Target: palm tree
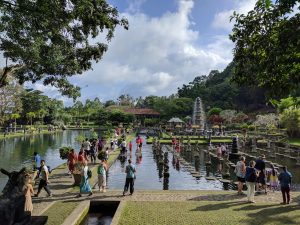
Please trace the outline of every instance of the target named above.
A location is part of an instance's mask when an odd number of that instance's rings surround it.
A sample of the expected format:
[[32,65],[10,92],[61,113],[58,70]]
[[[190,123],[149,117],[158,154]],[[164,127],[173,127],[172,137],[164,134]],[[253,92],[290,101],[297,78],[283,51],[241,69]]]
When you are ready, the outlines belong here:
[[14,132],[16,132],[16,127],[17,123],[16,120],[20,118],[20,114],[16,113],[13,114],[12,113],[10,117],[12,118],[10,119],[14,119]]
[[36,114],[33,112],[30,112],[26,113],[27,120],[28,119],[30,119],[31,127],[32,125],[32,119],[36,117]]

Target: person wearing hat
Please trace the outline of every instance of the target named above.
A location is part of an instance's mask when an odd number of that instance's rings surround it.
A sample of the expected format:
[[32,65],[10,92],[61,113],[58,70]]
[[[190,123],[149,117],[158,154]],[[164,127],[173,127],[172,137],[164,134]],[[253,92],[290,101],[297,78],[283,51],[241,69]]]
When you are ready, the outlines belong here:
[[261,188],[265,190],[265,193],[267,193],[266,177],[265,172],[266,174],[265,166],[266,168],[265,161],[265,155],[261,155],[255,162],[255,169],[259,171],[259,175],[257,179],[257,191],[259,191],[259,187],[261,186]]

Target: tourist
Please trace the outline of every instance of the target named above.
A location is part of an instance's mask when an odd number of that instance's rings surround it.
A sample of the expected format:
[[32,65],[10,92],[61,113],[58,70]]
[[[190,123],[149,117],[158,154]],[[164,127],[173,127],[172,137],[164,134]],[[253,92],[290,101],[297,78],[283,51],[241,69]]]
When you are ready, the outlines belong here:
[[49,180],[48,181],[49,175],[48,167],[45,164],[45,160],[41,160],[40,174],[40,178],[41,178],[39,183],[38,190],[37,194],[35,194],[35,197],[38,197],[43,187],[46,192],[47,192],[48,196],[49,197],[53,196],[52,195],[50,190],[48,186]]
[[129,163],[126,167],[125,171],[126,175],[126,180],[124,188],[123,196],[125,196],[125,195],[128,190],[128,189],[130,185],[130,195],[132,195],[134,191],[134,180],[136,177],[136,173],[135,175],[136,171],[135,166],[133,165],[131,160],[129,158],[128,163]]
[[108,161],[109,155],[109,149],[110,148],[106,147],[105,156],[104,157],[105,161]]
[[111,150],[114,150],[114,140],[112,138],[110,144]]
[[222,156],[222,152],[221,145],[220,143],[216,149],[216,154],[218,158],[221,158]]
[[82,164],[86,159],[85,154],[82,148],[81,148],[78,155],[78,163]]
[[139,135],[136,139],[136,144],[137,150],[140,146],[140,144],[141,140]]
[[97,172],[98,174],[98,181],[99,191],[102,192],[106,192],[106,172],[108,168],[107,169],[107,165],[104,160],[100,160],[100,161]]
[[88,138],[86,138],[85,142],[83,142],[82,146],[84,151],[88,157],[90,149],[91,145],[90,140],[89,142]]
[[132,149],[133,145],[131,140],[129,143],[129,149],[131,153],[132,151]]
[[90,148],[89,154],[90,153],[91,162],[94,163],[96,162],[96,144],[97,143],[93,142]]
[[33,167],[34,170],[38,170],[39,167],[41,163],[41,159],[40,155],[36,152],[34,152],[34,156]]
[[283,201],[281,204],[290,204],[290,192],[292,177],[291,173],[287,171],[287,167],[285,165],[283,168],[283,172],[280,173],[278,178],[280,182],[281,189]]
[[259,175],[257,181],[257,191],[261,190],[260,189],[260,187],[267,193],[266,176],[265,167],[266,167],[264,159],[265,159],[265,155],[261,155],[255,162],[255,169],[259,171]]
[[246,157],[242,156],[240,157],[240,161],[238,161],[235,168],[235,172],[237,177],[238,183],[238,195],[240,195],[245,194],[242,191],[244,183],[245,183],[245,175],[246,171],[245,158]]
[[104,146],[103,140],[99,137],[98,142],[98,152],[102,151]]
[[249,202],[254,203],[255,203],[254,198],[255,188],[256,180],[258,175],[257,172],[254,167],[255,165],[255,161],[250,161],[249,165],[246,169],[245,179],[247,187],[247,198]]
[[269,165],[271,166],[270,177],[270,190],[274,192],[276,189],[277,191],[278,185],[278,172],[275,168],[273,164]]
[[124,138],[121,143],[121,147],[120,145],[121,149],[121,154],[125,154],[126,150],[126,142]]
[[25,213],[31,215],[33,210],[32,197],[31,197],[34,193],[34,191],[31,183],[32,183],[31,175],[27,174],[25,176],[25,184],[23,188],[23,192],[25,196],[25,202],[24,209]]
[[222,144],[221,146],[222,156],[228,155],[227,154],[227,150],[225,144]]
[[78,159],[77,153],[73,150],[75,149],[71,149],[68,155],[68,160],[67,162],[70,173],[72,174],[75,168],[75,165]]
[[88,196],[91,196],[93,194],[92,191],[91,187],[89,183],[89,179],[88,174],[89,169],[87,165],[87,161],[84,161],[82,165],[81,176],[80,191],[80,195],[79,193],[78,197],[81,197],[83,193],[88,193]]

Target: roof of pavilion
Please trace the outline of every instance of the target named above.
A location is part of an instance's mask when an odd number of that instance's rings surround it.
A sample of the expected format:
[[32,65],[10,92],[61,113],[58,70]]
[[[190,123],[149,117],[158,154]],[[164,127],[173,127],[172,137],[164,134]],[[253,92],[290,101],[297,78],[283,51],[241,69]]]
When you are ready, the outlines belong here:
[[152,115],[159,116],[160,114],[160,113],[152,109],[148,108],[128,108],[123,110],[125,111],[123,112],[131,113],[135,115]]
[[176,117],[172,118],[167,122],[172,123],[184,123],[182,120]]

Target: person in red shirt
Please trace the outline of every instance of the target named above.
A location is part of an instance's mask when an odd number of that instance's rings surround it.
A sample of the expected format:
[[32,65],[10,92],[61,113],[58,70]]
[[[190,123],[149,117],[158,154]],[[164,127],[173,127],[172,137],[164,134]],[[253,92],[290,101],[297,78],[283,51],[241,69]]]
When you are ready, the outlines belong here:
[[132,151],[132,147],[133,147],[131,140],[129,143],[129,147],[130,153]]
[[77,163],[78,157],[75,151],[73,150],[75,149],[71,149],[68,155],[68,167],[70,172],[73,173],[75,165],[76,161]]

